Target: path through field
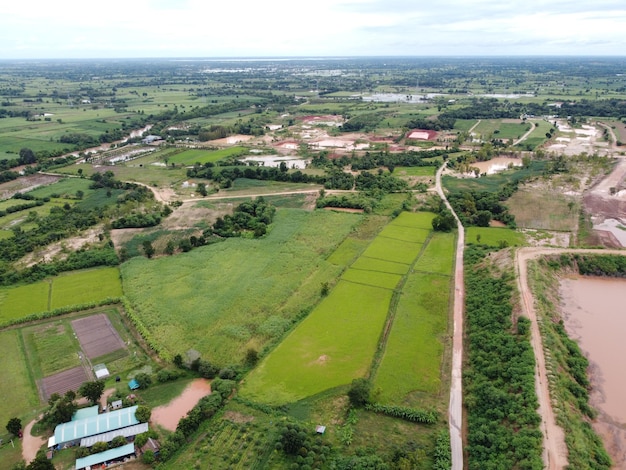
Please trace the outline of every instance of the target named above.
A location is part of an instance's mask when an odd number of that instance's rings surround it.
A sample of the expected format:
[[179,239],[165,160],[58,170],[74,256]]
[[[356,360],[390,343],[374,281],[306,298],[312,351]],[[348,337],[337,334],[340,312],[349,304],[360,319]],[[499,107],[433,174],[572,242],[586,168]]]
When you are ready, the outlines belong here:
[[464,277],[463,264],[464,242],[464,227],[446,198],[441,185],[441,175],[446,166],[445,162],[438,170],[436,174],[436,190],[456,219],[458,228],[455,264],[453,314],[453,341],[452,364],[449,410],[449,426],[452,461],[452,470],[463,470],[463,441],[462,436],[463,414],[462,403],[463,399],[462,390],[463,329],[464,305]]
[[22,456],[26,463],[29,463],[36,458],[37,452],[41,447],[47,440],[44,438],[31,435],[31,431],[33,426],[35,422],[42,418],[42,414],[40,416],[33,420],[25,427],[23,431],[22,444]]

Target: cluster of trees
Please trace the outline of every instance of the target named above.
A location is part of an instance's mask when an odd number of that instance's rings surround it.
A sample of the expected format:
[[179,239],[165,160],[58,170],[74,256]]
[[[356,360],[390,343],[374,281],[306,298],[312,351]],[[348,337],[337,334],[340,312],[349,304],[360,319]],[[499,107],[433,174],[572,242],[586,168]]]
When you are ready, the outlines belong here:
[[422,129],[438,131],[445,130],[453,129],[456,121],[456,118],[447,114],[443,114],[434,119],[427,119],[423,118],[413,119],[407,122],[405,126],[410,129]]
[[331,454],[331,445],[322,441],[321,436],[313,435],[308,431],[304,425],[295,421],[287,421],[280,425],[278,431],[278,439],[275,445],[275,448],[284,452],[290,459],[294,460],[294,468],[322,468]]
[[486,264],[485,257],[488,252],[485,248],[471,245],[466,249],[466,304],[468,344],[468,365],[464,372],[465,405],[468,412],[468,427],[467,450],[470,456],[469,469],[501,468],[543,469],[541,454],[542,448],[542,436],[539,426],[541,419],[537,412],[538,404],[536,395],[534,374],[535,362],[529,336],[528,319],[518,318],[517,329],[512,322],[513,310],[511,302],[513,274],[509,272],[499,272]]
[[436,163],[427,160],[441,156],[446,161],[449,152],[458,152],[459,148],[455,147],[450,149],[444,149],[428,150],[417,152],[412,151],[396,153],[390,153],[385,151],[375,152],[367,152],[362,156],[350,156],[344,155],[339,158],[333,159],[328,158],[327,152],[322,152],[318,155],[314,156],[311,161],[311,166],[315,168],[326,168],[331,167],[340,168],[351,167],[353,171],[364,170],[369,170],[377,168],[386,167],[391,170],[398,166],[416,167],[419,166],[428,166],[435,167]]
[[211,385],[212,393],[204,397],[180,420],[174,433],[168,435],[161,447],[159,457],[160,461],[168,461],[181,447],[187,443],[187,439],[198,429],[203,422],[213,417],[223,406],[235,387],[236,382],[229,380],[214,379]]
[[268,225],[272,223],[276,209],[272,204],[265,201],[261,196],[249,202],[245,202],[236,207],[232,215],[226,215],[222,218],[218,218],[215,223],[211,226],[210,233],[205,233],[205,235],[216,235],[220,237],[238,237],[245,233],[251,233],[256,238],[260,237],[266,234]]
[[162,214],[155,212],[151,213],[137,212],[132,213],[111,222],[111,226],[113,229],[132,228],[152,227],[158,225],[162,219]]
[[325,184],[326,180],[325,176],[315,175],[308,175],[298,170],[290,172],[283,161],[281,167],[263,167],[259,166],[240,168],[236,166],[217,169],[213,167],[205,165],[197,165],[187,170],[187,176],[191,178],[204,178],[213,180],[224,187],[230,186],[235,179],[242,178],[261,180],[277,181],[299,183],[304,183]]
[[355,179],[355,189],[361,191],[379,191],[385,193],[400,192],[408,189],[408,183],[404,180],[393,176],[389,173],[385,173],[381,171],[377,174],[369,173],[371,172],[362,171]]
[[360,209],[367,213],[371,212],[376,203],[376,201],[369,197],[362,194],[350,193],[351,194],[334,195],[319,197],[316,201],[316,207],[321,208],[328,207],[343,208]]
[[83,133],[68,133],[64,134],[59,138],[59,142],[73,145],[79,149],[85,149],[91,147],[97,146],[103,143],[109,143],[123,138],[123,133],[121,129],[117,128],[110,131],[108,130],[96,137]]
[[376,113],[366,113],[349,118],[339,129],[343,132],[368,132],[373,131],[384,118],[384,115]]
[[448,200],[461,220],[466,225],[473,225],[487,227],[492,219],[500,221],[508,226],[512,228],[516,227],[514,215],[508,212],[508,208],[502,203],[507,199],[518,189],[518,182],[512,182],[504,184],[497,192],[481,191],[466,191],[453,193],[448,196]]
[[401,419],[412,422],[424,424],[434,424],[437,422],[439,417],[437,412],[432,410],[422,410],[413,408],[389,405],[384,405],[376,403],[372,404],[367,404],[365,408],[370,411]]

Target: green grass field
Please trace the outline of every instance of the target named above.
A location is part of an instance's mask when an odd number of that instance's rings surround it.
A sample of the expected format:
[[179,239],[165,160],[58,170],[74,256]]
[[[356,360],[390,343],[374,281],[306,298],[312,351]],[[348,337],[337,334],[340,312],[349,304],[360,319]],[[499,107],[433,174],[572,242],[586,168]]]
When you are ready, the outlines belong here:
[[19,417],[38,406],[39,402],[33,380],[29,374],[29,368],[24,353],[24,348],[20,338],[20,332],[16,330],[6,330],[0,332],[0,353],[2,357],[0,364],[0,373],[2,377],[0,384],[0,392],[3,404],[0,408],[0,423],[6,424],[11,417]]
[[[388,237],[392,235],[425,241],[428,235],[424,230],[434,215],[430,214],[404,212],[380,232],[377,237],[345,273],[331,292],[299,326],[250,374],[242,391],[243,395],[254,400],[271,403],[293,402],[337,386],[349,384],[352,379],[366,375],[378,345],[383,325],[388,315],[392,297],[392,289],[396,288],[421,250],[422,244]],[[341,259],[351,259],[344,254],[352,252],[341,245],[339,249]],[[414,237],[410,237],[409,227],[412,227]]]
[[62,320],[58,320],[54,322],[50,322],[23,329],[22,332],[27,350],[29,351],[30,362],[36,377],[45,377],[70,368],[79,366],[80,362],[78,354],[80,347],[77,341],[73,336],[73,331],[68,323]]
[[85,198],[95,191],[89,188],[92,182],[91,180],[84,178],[64,178],[52,184],[40,187],[28,192],[28,194],[38,198],[51,197],[54,195],[56,197],[61,197],[65,196],[74,197],[77,191],[83,191]]
[[196,163],[203,164],[209,162],[216,162],[225,158],[242,155],[248,151],[245,147],[239,147],[237,146],[224,149],[216,150],[204,150],[194,149],[186,150],[170,157],[168,157],[168,163],[172,163],[186,165],[192,165]]
[[398,177],[407,176],[432,177],[434,177],[436,172],[436,167],[432,166],[424,166],[420,167],[396,167],[394,170],[394,176],[400,176]]
[[119,271],[120,270],[116,267],[78,271],[60,275],[54,278],[52,284],[51,301],[50,310],[69,305],[77,305],[96,301],[104,299],[108,297],[120,297],[122,294],[122,289]]
[[438,232],[433,232],[428,244],[419,258],[413,266],[413,270],[426,273],[433,273],[438,274],[451,275],[452,268],[454,260],[454,243],[455,235],[452,233]]
[[[393,324],[386,345],[385,351],[374,381],[374,387],[380,390],[380,394],[377,398],[381,403],[424,407],[423,398],[427,396],[433,397],[441,392],[442,358],[448,324],[448,310],[451,284],[449,276],[440,276],[416,273],[409,276],[401,294]],[[448,243],[448,252],[453,253],[453,244]],[[450,271],[453,263],[449,263]]]
[[5,324],[11,321],[36,313],[44,312],[62,307],[100,301],[110,297],[120,297],[122,293],[121,283],[118,268],[101,268],[69,272],[44,281],[23,286],[0,288],[0,324]]
[[353,379],[366,374],[377,346],[380,333],[386,318],[392,294],[391,290],[341,281],[318,306],[248,377],[241,391],[244,396],[261,402],[276,403],[292,402],[337,386],[347,384]]
[[[564,231],[575,231],[578,224],[578,216],[580,212],[580,202],[573,197],[566,195],[559,191],[552,191],[548,190],[536,191],[530,188],[521,188],[510,197],[505,203],[515,218],[517,226],[521,228],[528,228]],[[542,210],[537,210],[538,206]]]
[[[135,308],[140,319],[164,348],[171,353],[183,353],[193,347],[208,359],[224,365],[242,360],[248,347],[253,347],[260,351],[266,345],[277,339],[288,327],[295,316],[319,300],[321,283],[335,279],[344,267],[324,260],[362,219],[362,215],[319,211],[309,212],[291,209],[279,209],[267,238],[253,240],[236,238],[176,256],[150,260],[143,258],[133,259],[121,267],[125,293]],[[271,327],[273,317],[286,320],[286,324],[276,330]]]
[[48,311],[50,282],[43,281],[37,283],[16,287],[12,287],[0,288],[0,324],[4,324],[10,321],[27,316],[31,314]]
[[503,245],[503,242],[506,242],[506,246],[522,246],[526,245],[525,236],[521,233],[512,229],[503,227],[466,227],[466,238],[465,243],[485,244],[494,247],[499,247]]

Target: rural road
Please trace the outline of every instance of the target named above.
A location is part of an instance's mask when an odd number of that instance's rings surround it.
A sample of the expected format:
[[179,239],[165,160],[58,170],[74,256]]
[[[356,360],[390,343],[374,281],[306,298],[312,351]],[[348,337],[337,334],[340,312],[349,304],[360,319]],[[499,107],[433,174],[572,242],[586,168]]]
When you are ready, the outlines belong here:
[[441,175],[446,166],[445,162],[438,170],[436,174],[436,188],[437,192],[456,219],[458,228],[456,254],[455,260],[453,314],[453,340],[452,363],[449,409],[449,425],[452,465],[452,470],[463,470],[463,441],[462,436],[463,414],[462,404],[463,400],[462,389],[463,330],[464,302],[464,274],[463,265],[464,243],[464,228],[459,219],[446,198],[441,185]]
[[23,431],[22,444],[22,456],[24,460],[27,464],[34,460],[37,456],[37,452],[46,441],[47,443],[47,439],[31,435],[31,431],[33,426],[37,421],[41,419],[43,415],[41,415],[33,420],[25,427]]
[[556,424],[556,420],[551,401],[543,346],[537,318],[534,308],[534,299],[528,283],[528,261],[544,255],[567,253],[594,253],[626,255],[626,251],[617,250],[551,248],[522,248],[517,250],[515,258],[519,291],[521,295],[522,305],[522,314],[528,317],[531,322],[531,342],[536,360],[535,377],[535,387],[539,403],[539,413],[542,419],[541,428],[543,436],[543,454],[544,468],[551,470],[559,470],[564,468],[568,465],[567,452],[564,433],[561,427]]
[[535,124],[533,122],[530,129],[531,130],[529,130],[512,144],[514,146],[519,144],[525,140],[531,134],[535,128]]

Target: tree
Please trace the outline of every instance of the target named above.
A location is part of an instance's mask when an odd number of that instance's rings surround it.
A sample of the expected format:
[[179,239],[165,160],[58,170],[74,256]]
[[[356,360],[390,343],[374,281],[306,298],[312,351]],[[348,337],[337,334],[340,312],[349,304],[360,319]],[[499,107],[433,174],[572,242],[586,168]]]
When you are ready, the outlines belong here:
[[445,209],[432,220],[432,228],[436,231],[450,232],[454,228],[455,224],[455,219],[452,213],[447,209]]
[[52,463],[47,457],[44,451],[40,450],[37,454],[36,458],[27,466],[26,465],[26,470],[55,470],[55,466]]
[[110,448],[115,448],[123,446],[127,444],[127,439],[123,436],[116,436],[110,443]]
[[103,452],[107,450],[108,450],[108,443],[106,442],[101,441],[94,443],[91,448],[91,453],[93,454]]
[[147,422],[150,420],[151,414],[151,409],[144,405],[139,405],[135,413],[135,417],[142,423]]
[[321,285],[321,291],[320,293],[323,298],[329,294],[329,283],[327,282],[322,282]]
[[149,374],[145,373],[140,373],[136,374],[135,379],[139,385],[139,388],[144,389],[149,387],[149,386],[152,382],[152,380]]
[[36,158],[34,152],[29,148],[22,148],[19,152],[19,163],[22,165],[36,163]]
[[358,379],[353,379],[350,390],[348,391],[348,395],[351,405],[355,407],[362,407],[366,405],[369,401],[370,394],[371,390],[371,383],[368,379],[362,378],[356,378]]
[[7,431],[15,436],[18,436],[22,428],[22,424],[20,419],[15,417],[12,417],[8,422],[6,426]]
[[208,193],[206,188],[206,184],[204,183],[199,183],[197,187],[198,188],[198,192],[201,196],[205,197]]
[[96,404],[100,399],[104,390],[105,382],[101,380],[96,381],[88,382],[83,383],[78,390],[78,393],[83,397],[87,398],[92,404]]
[[145,240],[142,242],[142,246],[145,254],[147,258],[151,258],[155,254],[155,250],[152,244],[149,240]]

